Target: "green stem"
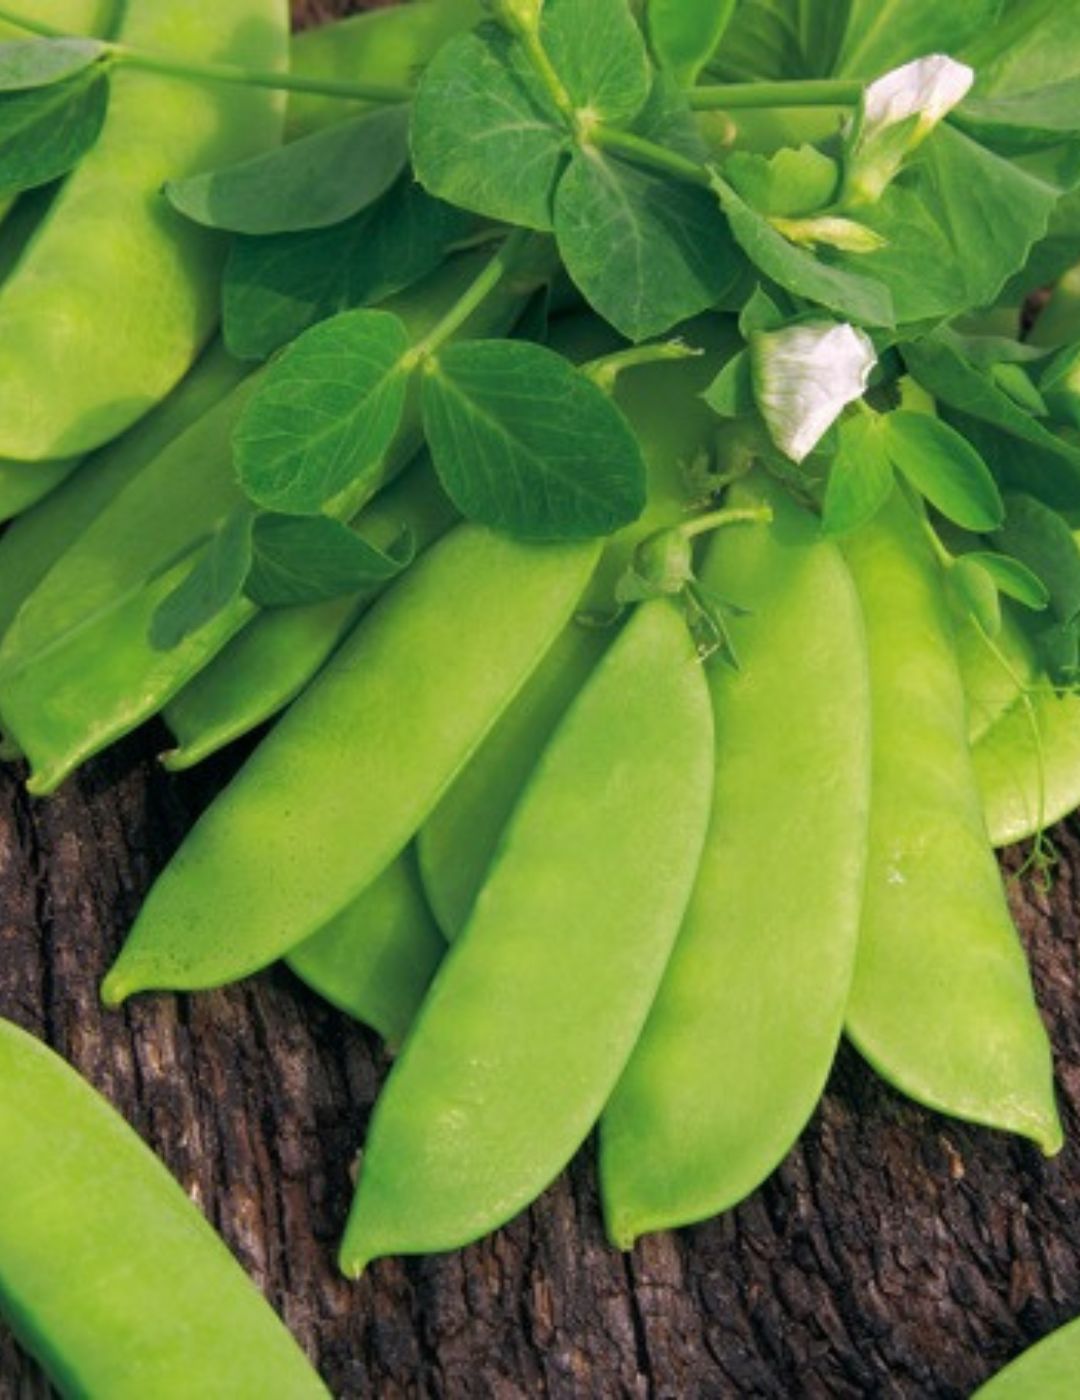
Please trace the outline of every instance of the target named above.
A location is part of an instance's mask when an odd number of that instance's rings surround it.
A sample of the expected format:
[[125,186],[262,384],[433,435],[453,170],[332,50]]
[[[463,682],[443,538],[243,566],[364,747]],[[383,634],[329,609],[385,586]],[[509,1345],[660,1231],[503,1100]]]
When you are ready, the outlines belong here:
[[635,346],[595,359],[582,367],[582,371],[600,388],[606,393],[612,392],[619,377],[625,370],[662,362],[675,362],[701,356],[705,351],[688,345],[680,339]]
[[10,25],[40,37],[53,39],[68,37],[65,33],[44,22],[27,18],[11,12],[4,7],[0,7],[0,20]]
[[408,358],[414,365],[433,354],[458,331],[516,264],[534,235],[530,229],[516,229],[504,242],[500,248],[459,299],[425,337],[411,349]]
[[722,508],[697,517],[677,527],[677,532],[683,539],[692,539],[725,527],[738,524],[770,524],[774,519],[772,508],[768,506],[738,508]]
[[302,75],[281,72],[253,70],[236,65],[200,62],[188,63],[134,49],[120,44],[111,44],[107,49],[115,61],[143,71],[200,82],[210,82],[286,91],[369,103],[390,104],[410,102],[414,95],[414,88],[405,85],[309,78]]
[[858,103],[864,89],[863,83],[850,80],[803,80],[799,81],[759,82],[700,86],[689,90],[686,95],[692,108],[699,111],[774,108],[852,106]]
[[623,156],[629,160],[698,187],[711,188],[712,180],[708,168],[660,145],[629,132],[599,124],[589,128],[586,140],[595,146]]

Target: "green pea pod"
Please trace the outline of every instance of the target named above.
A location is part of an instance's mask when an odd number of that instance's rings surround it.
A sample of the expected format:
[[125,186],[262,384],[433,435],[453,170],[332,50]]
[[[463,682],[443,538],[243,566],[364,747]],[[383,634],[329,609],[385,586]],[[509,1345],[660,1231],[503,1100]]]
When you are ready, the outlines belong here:
[[[0,635],[6,632],[19,608],[56,562],[136,475],[238,384],[248,370],[230,357],[219,342],[212,346],[169,398],[121,438],[91,456],[73,480],[64,483],[36,507],[11,524],[0,540]],[[46,473],[49,467],[33,466],[33,470]]]
[[426,904],[415,865],[415,853],[410,849],[393,861],[373,883],[314,936],[291,951],[286,960],[293,972],[328,1002],[377,1031],[393,1050],[402,1043],[447,947]]
[[995,846],[1003,847],[1030,839],[1073,812],[1080,804],[1080,696],[1055,692],[1048,677],[1041,677],[1032,687],[1026,700],[1017,692],[1014,703],[973,747],[974,763],[990,837]]
[[[714,659],[709,672],[718,747],[711,823],[693,896],[648,1022],[601,1121],[601,1181],[609,1236],[618,1247],[630,1248],[640,1233],[690,1224],[722,1212],[752,1192],[782,1162],[818,1103],[839,1043],[855,957],[865,869],[870,778],[869,686],[862,618],[849,572],[837,547],[822,537],[819,521],[762,478],[731,492],[732,506],[772,505],[775,524],[726,529],[711,545],[701,577],[703,587],[749,610],[730,624],[741,666]],[[770,878],[767,868],[773,851],[783,851],[784,878]]]
[[[155,611],[190,571],[197,551],[243,499],[233,473],[231,439],[233,428],[260,379],[251,376],[140,472],[57,562],[26,601],[0,647],[0,722],[34,766],[29,789],[38,794],[50,792],[79,764],[156,713],[258,613],[254,605],[241,597],[170,651],[157,650],[149,637]],[[473,254],[452,261],[423,283],[389,302],[417,337],[430,328],[471,282],[486,255]],[[506,329],[527,294],[515,285],[490,298],[468,325],[466,333],[483,333],[484,328]],[[414,405],[382,467],[381,481],[392,479],[416,453],[418,430]]]
[[374,1257],[458,1248],[499,1226],[539,1195],[582,1144],[616,1082],[648,1011],[689,897],[707,823],[713,761],[712,719],[706,680],[680,613],[668,600],[642,604],[560,725],[514,813],[468,926],[442,966],[376,1108],[340,1258],[343,1271],[356,1277]]
[[[738,346],[732,323],[710,318],[686,327],[687,342],[707,351],[699,358],[678,363],[659,363],[629,371],[618,380],[615,398],[638,436],[648,468],[648,501],[641,518],[609,541],[585,606],[599,611],[601,627],[572,625],[423,827],[418,839],[421,872],[428,898],[445,935],[453,938],[465,923],[507,819],[550,734],[613,637],[615,628],[605,623],[612,613],[615,586],[642,539],[683,520],[692,504],[693,483],[686,468],[709,454],[717,422],[700,396]],[[562,329],[556,347],[575,359],[594,354],[595,318],[581,318]]]
[[372,882],[408,843],[439,798],[534,669],[574,609],[596,563],[599,545],[527,546],[476,527],[462,525],[421,558],[376,607],[201,819],[157,882],[102,993],[111,1006],[137,991],[164,987],[190,989],[220,985],[261,968],[314,934]]
[[[277,144],[282,132],[283,104],[280,95],[245,85],[191,83],[122,67],[112,73],[109,111],[100,139],[66,182],[28,249],[0,292],[0,455],[25,461],[80,455],[119,434],[164,397],[182,377],[213,330],[218,314],[219,275],[226,246],[221,239],[170,214],[160,190],[166,180],[233,162]],[[168,52],[172,58],[234,62],[260,69],[283,67],[288,54],[287,8],[283,0],[157,0],[127,6],[118,37],[134,47]]]
[[0,1306],[18,1335],[66,1397],[107,1396],[111,1400],[174,1400],[194,1396],[228,1396],[230,1400],[304,1400],[329,1394],[291,1337],[183,1190],[110,1105],[56,1055],[10,1022],[0,1022],[0,1200]]
[[1077,1380],[1080,1375],[1080,1321],[1074,1321],[1057,1330],[1022,1354],[978,1390],[971,1400],[1074,1400],[1077,1393]]
[[914,1099],[953,1116],[1027,1135],[1049,1155],[1061,1147],[1048,1040],[1035,1005],[1026,960],[1012,923],[987,835],[967,739],[964,698],[941,573],[913,508],[897,493],[882,514],[844,543],[864,611],[870,662],[873,745],[873,780],[866,896],[847,1029],[858,1048],[882,1075]]
[[[175,771],[189,768],[277,714],[300,693],[383,590],[379,588],[313,605],[270,610],[255,619],[164,708],[163,717],[179,743],[162,757],[166,767]],[[360,518],[357,533],[377,548],[386,549],[407,529],[420,553],[448,530],[457,516],[441,489],[425,456],[421,458],[396,482],[374,500]]]
[[1003,610],[1002,630],[991,645],[969,614],[956,619],[955,626],[957,655],[967,703],[969,743],[975,747],[1015,704],[1018,697],[1017,681],[1026,686],[1033,684],[1039,676],[1040,668],[1034,649],[1012,611]]

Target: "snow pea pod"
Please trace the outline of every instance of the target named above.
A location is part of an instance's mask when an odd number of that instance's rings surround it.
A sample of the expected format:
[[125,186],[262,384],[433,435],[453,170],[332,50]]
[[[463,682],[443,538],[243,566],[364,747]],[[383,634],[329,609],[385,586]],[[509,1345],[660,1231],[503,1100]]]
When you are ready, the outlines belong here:
[[469,922],[443,964],[376,1108],[340,1258],[345,1274],[356,1277],[374,1257],[455,1249],[496,1228],[538,1196],[577,1150],[595,1122],[642,1027],[689,898],[707,824],[713,762],[712,715],[705,678],[679,610],[666,599],[642,604],[585,687],[548,746],[515,812]]
[[[426,894],[446,937],[454,937],[465,922],[508,817],[550,734],[615,634],[614,627],[573,624],[425,824],[417,840]],[[625,373],[617,383],[615,398],[635,430],[648,468],[648,499],[643,515],[609,542],[583,609],[595,608],[602,618],[612,615],[614,588],[641,540],[684,519],[692,504],[693,481],[687,467],[708,454],[714,440],[716,420],[699,397],[738,346],[732,323],[711,316],[685,328],[687,342],[707,352],[695,360],[655,364]],[[579,360],[597,353],[595,318],[576,318],[552,339],[557,349]],[[670,411],[673,401],[681,405],[677,414]]]
[[[26,601],[0,647],[0,721],[32,763],[31,792],[51,792],[77,765],[153,715],[258,614],[247,598],[240,598],[170,651],[156,650],[150,639],[151,621],[158,607],[188,574],[197,553],[228,514],[243,502],[232,467],[231,436],[235,423],[259,381],[259,373],[247,379],[136,476],[58,561]],[[472,254],[451,261],[425,282],[388,302],[418,337],[428,330],[471,282],[486,255]],[[504,329],[514,319],[528,293],[515,285],[498,291],[469,322],[465,334]],[[370,495],[404,468],[417,449],[418,426],[412,409],[370,489]]]
[[304,1400],[329,1394],[292,1338],[180,1186],[114,1110],[60,1058],[12,1023],[0,1020],[0,1201],[0,1307],[64,1396],[126,1400],[177,1400],[194,1395],[232,1400]]
[[898,492],[878,518],[847,541],[844,549],[862,601],[870,660],[873,769],[867,886],[847,1030],[860,1051],[883,1076],[914,1099],[947,1114],[1029,1136],[1049,1155],[1061,1148],[1049,1042],[1034,1001],[1026,959],[1011,920],[987,834],[967,740],[965,705],[942,578],[916,512]]
[[[210,335],[218,314],[218,283],[225,245],[216,235],[184,222],[168,208],[160,191],[165,180],[236,161],[279,142],[284,110],[280,95],[243,85],[198,83],[122,68],[112,73],[109,111],[99,142],[62,186],[53,207],[0,294],[0,455],[26,461],[82,454],[121,433],[173,389]],[[126,7],[118,37],[131,46],[168,52],[173,58],[237,62],[261,69],[284,67],[289,36],[285,0],[157,0]]]
[[[6,631],[19,608],[56,562],[136,475],[238,384],[248,371],[216,341],[171,395],[157,408],[115,442],[91,455],[74,479],[58,487],[49,497],[10,525],[0,540],[0,636]],[[34,472],[48,471],[48,467],[33,466]]]
[[1080,1369],[1080,1321],[1075,1321],[1060,1328],[1023,1353],[977,1391],[971,1400],[1075,1400]]
[[380,602],[303,696],[295,703],[193,830],[155,885],[102,993],[110,1005],[150,988],[196,989],[225,983],[259,969],[308,938],[367,887],[405,847],[445,789],[513,698],[570,616],[596,564],[598,544],[531,547],[471,526],[460,526],[418,561]]
[[[380,593],[382,587],[312,605],[272,610],[258,616],[164,708],[163,717],[179,743],[162,757],[166,767],[175,771],[189,768],[278,713],[301,692]],[[377,548],[388,549],[406,528],[420,553],[449,529],[456,516],[424,456],[364,510],[357,527],[358,534]]]
[[285,962],[307,985],[334,1006],[375,1029],[393,1050],[401,1045],[447,947],[426,904],[415,864],[415,851],[408,849],[387,867],[375,882],[313,937],[291,951]]
[[1027,703],[1017,694],[1014,703],[973,747],[973,758],[990,837],[995,846],[1003,847],[1030,839],[1073,812],[1080,804],[1080,695],[1056,693],[1048,677],[1043,676],[1030,689]]
[[[713,540],[701,573],[702,585],[750,610],[731,624],[739,670],[716,658],[708,668],[718,746],[712,814],[694,893],[645,1029],[601,1119],[601,1184],[609,1236],[624,1250],[642,1233],[681,1226],[719,1214],[753,1191],[784,1159],[818,1102],[837,1050],[854,964],[865,870],[870,783],[869,682],[862,620],[851,577],[836,545],[822,538],[819,521],[765,479],[755,479],[729,493],[731,506],[771,505],[774,524],[726,529]],[[768,878],[771,851],[783,851],[783,879]]]

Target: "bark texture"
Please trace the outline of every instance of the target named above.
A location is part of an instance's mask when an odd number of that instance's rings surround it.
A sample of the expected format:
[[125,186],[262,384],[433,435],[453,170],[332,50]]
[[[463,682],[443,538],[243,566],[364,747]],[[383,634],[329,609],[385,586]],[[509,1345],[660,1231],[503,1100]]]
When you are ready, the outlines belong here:
[[[144,894],[194,818],[236,765],[236,754],[186,778],[167,777],[152,760],[164,737],[150,728],[96,761],[52,800],[31,803],[15,767],[0,771],[0,1012],[47,1040],[115,1103],[177,1175],[281,1312],[339,1397],[560,1397],[963,1397],[1019,1350],[1080,1311],[1080,967],[1080,839],[1073,828],[1056,833],[1063,860],[1052,892],[1014,888],[1014,907],[1032,955],[1041,1004],[1054,1039],[1069,1148],[1051,1164],[1023,1143],[936,1117],[900,1100],[845,1050],[817,1116],[779,1173],[740,1209],[705,1226],[648,1240],[625,1257],[603,1242],[591,1153],[586,1151],[537,1206],[495,1238],[454,1256],[377,1264],[357,1286],[338,1277],[332,1259],[350,1196],[350,1166],[387,1064],[374,1038],[321,1004],[281,969],[222,992],[187,998],[145,997],[121,1014],[102,1012],[96,989]],[[51,1393],[36,1368],[0,1331],[0,1397],[37,1400]],[[347,0],[314,0],[307,13],[324,18],[350,8]]]

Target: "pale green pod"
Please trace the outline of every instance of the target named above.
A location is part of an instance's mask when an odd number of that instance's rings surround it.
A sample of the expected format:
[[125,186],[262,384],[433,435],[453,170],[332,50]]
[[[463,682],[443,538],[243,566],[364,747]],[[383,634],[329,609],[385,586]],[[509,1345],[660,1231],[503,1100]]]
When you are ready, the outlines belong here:
[[64,1396],[77,1400],[191,1400],[326,1400],[329,1394],[292,1338],[188,1196],[115,1110],[60,1058],[12,1023],[0,1020],[0,1201],[0,1309]]
[[371,884],[405,846],[520,688],[570,617],[597,562],[598,544],[529,546],[469,525],[459,527],[413,565],[374,609],[198,822],[155,885],[102,992],[112,1006],[138,991],[164,987],[191,989],[220,985],[262,968],[311,936]]
[[1062,1146],[1049,1043],[1033,997],[1027,961],[1012,922],[987,832],[967,738],[967,715],[942,575],[914,509],[898,493],[875,521],[847,539],[844,549],[861,597],[869,648],[873,737],[873,779],[866,895],[847,1028],[857,1047],[881,1074],[909,1096],[946,1114],[1026,1135],[1050,1155]]
[[[108,117],[98,142],[66,181],[35,237],[0,292],[0,456],[26,461],[79,455],[118,435],[162,399],[183,376],[212,332],[218,313],[219,278],[226,244],[218,235],[185,222],[169,208],[160,189],[166,180],[233,162],[266,149],[280,140],[284,114],[282,95],[243,85],[198,83],[121,67],[112,74]],[[165,52],[176,60],[227,61],[262,69],[282,68],[287,60],[288,18],[285,0],[156,0],[128,5],[117,37],[134,47]]]
[[[627,1249],[641,1233],[690,1224],[726,1210],[754,1190],[782,1162],[816,1106],[836,1054],[854,965],[865,871],[870,787],[869,683],[862,619],[852,580],[837,546],[821,536],[819,520],[796,505],[783,489],[762,478],[741,485],[728,495],[731,507],[771,505],[774,524],[732,526],[711,541],[701,575],[703,586],[749,610],[730,624],[740,667],[716,656],[708,667],[718,748],[712,814],[693,897],[645,1029],[601,1120],[601,1184],[609,1236]],[[777,857],[783,862],[782,879],[770,868]]]
[[391,863],[371,885],[311,938],[292,950],[286,960],[292,971],[325,1000],[357,1020],[375,1029],[393,1050],[402,1044],[447,947],[427,906],[415,866],[415,853],[411,848]]
[[640,1032],[686,907],[705,834],[712,780],[712,720],[707,685],[682,616],[670,601],[642,604],[560,725],[521,797],[468,925],[443,964],[376,1108],[340,1258],[343,1271],[354,1277],[375,1257],[455,1249],[498,1227],[537,1197],[581,1145],[602,1109]]
[[1080,1321],[1075,1321],[1060,1328],[1022,1354],[978,1390],[971,1400],[1075,1400],[1080,1376]]

